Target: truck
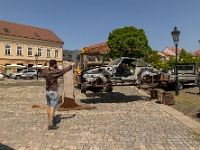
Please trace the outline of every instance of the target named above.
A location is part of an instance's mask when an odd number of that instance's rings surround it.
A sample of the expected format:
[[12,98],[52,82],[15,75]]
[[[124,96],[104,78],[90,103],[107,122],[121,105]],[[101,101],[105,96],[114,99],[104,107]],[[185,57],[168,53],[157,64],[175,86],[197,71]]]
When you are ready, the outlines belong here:
[[[197,81],[199,77],[199,72],[197,63],[179,63],[177,64],[178,76],[178,84],[179,90],[183,89],[185,84],[197,84]],[[160,77],[159,84],[161,87],[171,87],[175,86],[176,80],[176,66],[174,63],[174,69],[171,71],[165,72],[165,71],[161,73]]]
[[83,49],[82,49],[77,57],[77,65],[75,69],[74,70],[74,82],[77,86],[79,89],[81,85],[81,74],[83,71],[88,69],[92,67],[98,66],[102,66],[109,63],[110,60],[105,60],[104,57],[107,51],[108,51],[108,47],[106,47],[107,45],[106,46],[103,42],[101,46],[99,43],[100,47],[101,48],[96,48],[96,49],[90,46],[91,47],[83,47]]

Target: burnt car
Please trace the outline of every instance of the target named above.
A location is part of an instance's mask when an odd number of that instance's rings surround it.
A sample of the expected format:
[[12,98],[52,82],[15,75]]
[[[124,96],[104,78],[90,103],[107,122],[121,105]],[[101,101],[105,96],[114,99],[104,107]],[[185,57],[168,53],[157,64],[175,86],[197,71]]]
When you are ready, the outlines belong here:
[[98,66],[87,69],[82,72],[80,78],[81,92],[84,93],[86,92],[88,88],[97,88],[101,87],[102,91],[106,92],[111,91],[113,86],[123,86],[136,85],[140,85],[143,81],[145,76],[146,77],[150,78],[155,75],[156,75],[160,72],[151,65],[139,59],[126,57],[122,57],[117,59],[116,59],[107,65],[102,66]]

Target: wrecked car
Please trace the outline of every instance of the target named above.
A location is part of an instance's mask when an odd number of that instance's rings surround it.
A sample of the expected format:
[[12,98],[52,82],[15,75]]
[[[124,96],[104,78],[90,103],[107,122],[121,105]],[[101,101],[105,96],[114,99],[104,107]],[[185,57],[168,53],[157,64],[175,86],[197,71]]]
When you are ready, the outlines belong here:
[[86,92],[88,88],[96,88],[101,87],[101,91],[107,92],[112,91],[112,86],[117,86],[140,85],[143,81],[145,76],[146,77],[151,77],[158,74],[158,70],[156,69],[151,65],[139,59],[126,57],[120,57],[122,58],[118,58],[111,62],[107,65],[94,67],[84,70],[81,74],[80,80],[81,84],[81,92],[84,93]]

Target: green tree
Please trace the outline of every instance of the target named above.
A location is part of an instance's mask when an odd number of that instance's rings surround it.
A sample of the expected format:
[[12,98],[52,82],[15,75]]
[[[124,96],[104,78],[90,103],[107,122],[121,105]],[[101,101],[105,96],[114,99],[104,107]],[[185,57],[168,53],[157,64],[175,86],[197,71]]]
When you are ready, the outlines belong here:
[[145,61],[149,63],[153,66],[158,69],[161,69],[162,67],[163,61],[162,63],[161,57],[158,53],[157,51],[152,51],[152,52],[148,57],[147,56]]
[[162,64],[161,68],[164,69],[173,69],[174,67],[174,63],[175,65],[176,59],[173,57],[175,56],[170,56],[169,60],[162,63]]
[[109,33],[107,44],[111,50],[110,49],[109,56],[109,57],[113,58],[124,57],[128,57],[126,56],[132,57],[139,58],[147,56],[152,50],[149,45],[148,42],[148,40],[143,29],[138,29],[132,26],[126,26],[123,28],[118,28]]
[[190,52],[189,54],[186,50],[182,49],[179,56],[179,61],[178,59],[179,63],[193,63],[194,62],[194,58]]

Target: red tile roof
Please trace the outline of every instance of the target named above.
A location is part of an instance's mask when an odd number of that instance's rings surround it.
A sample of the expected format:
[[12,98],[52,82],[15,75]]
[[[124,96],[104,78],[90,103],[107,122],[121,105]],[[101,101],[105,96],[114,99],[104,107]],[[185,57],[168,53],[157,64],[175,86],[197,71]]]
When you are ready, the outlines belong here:
[[194,52],[194,54],[200,56],[200,50],[196,50],[198,51]]
[[89,52],[96,53],[105,54],[107,50],[108,52],[110,50],[106,42],[103,42],[101,43],[91,45],[88,47],[89,51]]
[[[176,50],[176,48],[174,47],[172,47],[168,46],[167,49],[168,47],[171,51],[175,52]],[[183,49],[181,48],[177,48],[178,54],[179,53],[181,53],[179,52]]]
[[64,43],[55,33],[50,30],[36,27],[26,25],[15,23],[3,21],[0,20],[0,34],[5,35],[21,37],[26,38],[39,40],[46,41],[61,43],[65,44]]
[[161,53],[166,56],[172,56],[172,55],[166,52],[162,51]]

